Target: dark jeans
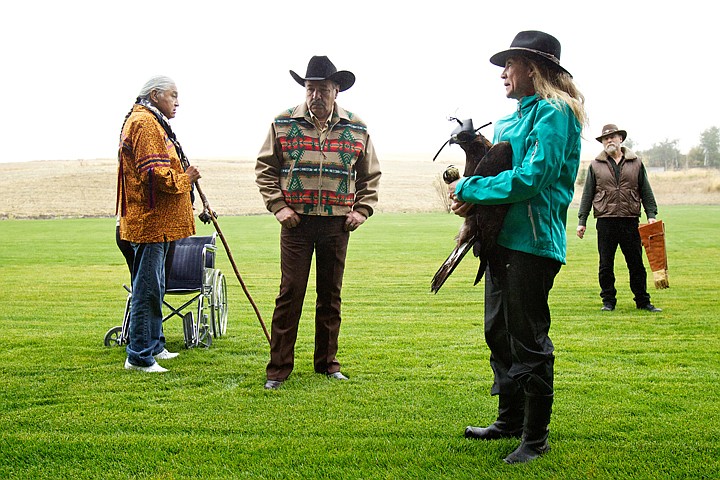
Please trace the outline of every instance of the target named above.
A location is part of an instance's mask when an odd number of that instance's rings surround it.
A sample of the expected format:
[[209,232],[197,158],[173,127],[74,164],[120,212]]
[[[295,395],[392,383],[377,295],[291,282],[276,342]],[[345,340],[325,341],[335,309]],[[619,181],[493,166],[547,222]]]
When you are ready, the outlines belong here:
[[[125,258],[131,277],[131,285],[132,283],[132,276],[134,257],[134,251],[131,242],[120,239],[119,226],[116,226],[116,244]],[[165,263],[165,271],[166,285],[171,272],[175,246],[175,242],[169,242],[169,246]]]
[[341,291],[349,234],[344,228],[345,216],[329,217],[302,215],[300,224],[294,228],[282,228],[280,237],[281,255],[281,283],[272,320],[271,346],[270,359],[266,371],[268,380],[285,380],[294,369],[294,351],[313,255],[316,263],[316,288],[314,370],[318,373],[334,373],[340,371],[340,364],[336,358],[341,320]]
[[548,296],[561,265],[558,261],[498,246],[490,261],[486,274],[485,297],[485,337],[491,353],[490,363],[494,373],[494,383],[491,390],[492,395],[500,394],[514,396],[521,391],[533,395],[549,395],[553,393],[554,346],[549,337],[551,319],[548,303]]
[[132,282],[132,294],[129,324],[129,342],[126,349],[130,363],[139,366],[152,366],[155,362],[153,356],[159,354],[165,347],[165,340],[162,334],[162,322],[163,316],[162,309],[165,290],[165,260],[170,243],[131,243],[134,251]]
[[596,224],[598,241],[599,263],[599,282],[601,290],[600,295],[604,304],[616,305],[616,294],[614,268],[616,251],[619,245],[624,256],[629,272],[630,286],[637,307],[644,307],[650,303],[650,296],[647,291],[647,274],[643,261],[642,244],[638,229],[639,222],[638,218],[598,218]]

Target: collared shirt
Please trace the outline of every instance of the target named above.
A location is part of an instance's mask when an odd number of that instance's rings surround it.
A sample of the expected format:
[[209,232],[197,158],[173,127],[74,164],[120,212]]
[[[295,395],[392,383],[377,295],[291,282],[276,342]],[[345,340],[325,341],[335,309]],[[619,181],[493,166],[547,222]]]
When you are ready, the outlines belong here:
[[309,113],[313,123],[318,130],[320,143],[324,146],[328,134],[331,121],[333,117],[334,109],[334,104],[327,118],[327,119],[324,123],[320,121],[318,117],[308,108]]
[[619,182],[622,169],[622,167],[625,162],[625,157],[623,154],[618,162],[612,157],[608,157],[610,163],[613,169],[615,176],[616,180]]

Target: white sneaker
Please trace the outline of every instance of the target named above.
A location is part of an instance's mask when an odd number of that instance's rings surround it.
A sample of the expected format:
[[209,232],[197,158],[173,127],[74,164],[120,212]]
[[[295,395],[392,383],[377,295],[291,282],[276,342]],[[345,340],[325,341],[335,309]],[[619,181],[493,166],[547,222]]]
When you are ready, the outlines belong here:
[[149,373],[163,373],[168,371],[168,370],[160,366],[157,362],[152,365],[147,367],[132,365],[126,357],[125,366],[124,364],[125,369],[132,370],[136,370]]
[[174,358],[180,355],[178,354],[180,353],[172,353],[167,350],[168,349],[162,349],[164,350],[159,353],[153,357],[157,360],[166,360]]

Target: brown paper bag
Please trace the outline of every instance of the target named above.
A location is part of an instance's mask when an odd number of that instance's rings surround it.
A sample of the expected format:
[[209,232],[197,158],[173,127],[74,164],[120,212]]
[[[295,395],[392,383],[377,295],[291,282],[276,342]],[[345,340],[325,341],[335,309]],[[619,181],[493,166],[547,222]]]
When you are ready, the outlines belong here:
[[668,273],[667,275],[668,267],[665,238],[665,230],[663,220],[652,223],[641,224],[638,228],[643,246],[653,274],[655,287],[659,289],[669,288]]

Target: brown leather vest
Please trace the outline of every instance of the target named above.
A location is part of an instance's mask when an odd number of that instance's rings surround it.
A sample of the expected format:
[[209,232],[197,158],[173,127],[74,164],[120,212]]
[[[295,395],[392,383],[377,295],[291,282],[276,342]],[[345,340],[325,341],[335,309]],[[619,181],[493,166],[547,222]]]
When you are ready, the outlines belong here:
[[624,160],[621,170],[619,181],[616,179],[613,167],[609,162],[615,161],[604,154],[592,161],[592,166],[596,182],[595,194],[593,200],[594,218],[611,217],[641,217],[641,200],[638,182],[641,166],[641,160],[633,154]]

